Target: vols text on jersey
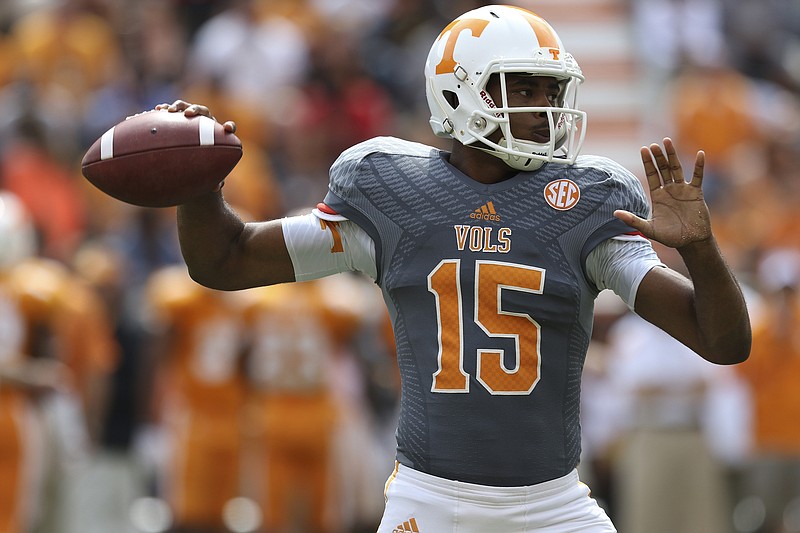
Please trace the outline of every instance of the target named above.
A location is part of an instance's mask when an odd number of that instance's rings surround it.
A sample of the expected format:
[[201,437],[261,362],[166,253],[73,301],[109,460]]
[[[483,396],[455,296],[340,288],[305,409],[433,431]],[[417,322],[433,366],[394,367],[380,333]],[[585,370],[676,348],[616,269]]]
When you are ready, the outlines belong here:
[[[474,252],[501,253],[509,253],[511,250],[511,228],[506,227],[496,228],[480,226],[462,225],[454,225],[457,249],[460,251],[468,250]],[[497,229],[496,235],[493,231]]]

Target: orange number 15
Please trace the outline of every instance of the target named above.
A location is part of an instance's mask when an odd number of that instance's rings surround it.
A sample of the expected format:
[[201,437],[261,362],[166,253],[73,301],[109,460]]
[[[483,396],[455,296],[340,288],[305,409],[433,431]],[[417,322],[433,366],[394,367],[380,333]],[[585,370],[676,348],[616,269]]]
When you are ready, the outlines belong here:
[[[532,391],[540,377],[540,325],[527,314],[503,311],[501,305],[502,289],[506,289],[541,294],[545,277],[544,269],[522,265],[490,261],[476,261],[474,294],[475,302],[472,319],[489,337],[514,339],[516,364],[511,368],[506,368],[504,350],[478,349],[476,378],[490,393],[498,395],[525,395]],[[464,314],[460,273],[460,260],[442,260],[428,276],[428,289],[436,298],[438,330],[438,369],[433,375],[432,393],[469,393],[469,376],[464,370],[464,348],[463,344]]]

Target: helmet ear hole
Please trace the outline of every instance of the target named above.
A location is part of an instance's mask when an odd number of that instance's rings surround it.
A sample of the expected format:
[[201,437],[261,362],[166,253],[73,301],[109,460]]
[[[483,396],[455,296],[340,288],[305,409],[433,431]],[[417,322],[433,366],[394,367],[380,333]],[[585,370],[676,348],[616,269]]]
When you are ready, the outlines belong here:
[[451,108],[453,110],[457,109],[460,103],[458,96],[455,92],[447,90],[443,90],[442,93],[445,100]]

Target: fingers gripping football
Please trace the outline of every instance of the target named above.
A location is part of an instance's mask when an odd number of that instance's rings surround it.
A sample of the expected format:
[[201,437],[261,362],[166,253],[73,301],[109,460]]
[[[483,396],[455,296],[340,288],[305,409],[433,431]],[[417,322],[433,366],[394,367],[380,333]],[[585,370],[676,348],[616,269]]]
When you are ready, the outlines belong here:
[[233,122],[221,124],[214,119],[207,107],[180,101],[170,104],[161,104],[152,110],[129,117],[108,130],[89,148],[82,162],[83,175],[93,184],[108,195],[130,204],[148,207],[164,207],[182,204],[197,196],[220,188],[222,182],[242,157],[242,144],[234,133],[236,128]]

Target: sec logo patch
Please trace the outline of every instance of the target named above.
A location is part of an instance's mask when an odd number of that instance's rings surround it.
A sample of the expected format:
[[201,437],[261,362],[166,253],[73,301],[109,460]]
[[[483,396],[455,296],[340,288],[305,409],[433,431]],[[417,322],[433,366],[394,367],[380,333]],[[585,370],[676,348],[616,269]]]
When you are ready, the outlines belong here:
[[580,190],[576,183],[568,179],[560,179],[549,183],[545,186],[544,193],[545,199],[549,205],[555,209],[563,211],[573,208],[578,202],[580,198]]

